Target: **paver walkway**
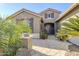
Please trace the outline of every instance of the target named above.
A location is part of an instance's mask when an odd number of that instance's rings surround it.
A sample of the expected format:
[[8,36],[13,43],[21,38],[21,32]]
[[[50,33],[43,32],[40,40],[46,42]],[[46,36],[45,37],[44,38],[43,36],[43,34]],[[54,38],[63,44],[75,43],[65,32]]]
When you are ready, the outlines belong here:
[[32,42],[33,42],[32,53],[31,55],[34,56],[65,56],[65,52],[66,53],[68,49],[67,50],[68,46],[69,44],[70,46],[70,44],[66,42],[62,42],[57,40],[47,40],[37,39],[33,39]]

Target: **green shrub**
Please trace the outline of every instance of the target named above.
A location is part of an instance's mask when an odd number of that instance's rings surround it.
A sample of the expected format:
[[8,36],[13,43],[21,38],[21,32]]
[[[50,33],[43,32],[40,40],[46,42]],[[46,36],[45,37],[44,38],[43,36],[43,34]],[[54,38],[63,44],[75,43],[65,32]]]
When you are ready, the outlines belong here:
[[40,35],[40,39],[47,39],[48,38],[48,34],[44,32],[41,32]]
[[62,41],[67,41],[68,39],[68,35],[57,35],[57,38]]
[[17,50],[22,47],[22,37],[21,39],[22,33],[31,33],[31,30],[27,23],[24,21],[19,22],[16,24],[15,22],[11,21],[13,19],[4,19],[0,18],[0,47],[4,49],[5,56],[6,55],[11,56],[16,55]]
[[59,30],[57,34],[56,35],[57,38],[62,41],[67,41],[69,37],[69,35],[63,30]]

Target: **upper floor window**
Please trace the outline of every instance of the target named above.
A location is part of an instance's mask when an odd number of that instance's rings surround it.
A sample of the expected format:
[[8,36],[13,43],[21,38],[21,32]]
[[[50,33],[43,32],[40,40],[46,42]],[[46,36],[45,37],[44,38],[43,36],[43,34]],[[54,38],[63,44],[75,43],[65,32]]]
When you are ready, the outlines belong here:
[[45,14],[45,18],[54,18],[54,13],[47,13],[49,14]]
[[48,14],[48,18],[51,18],[51,14]]

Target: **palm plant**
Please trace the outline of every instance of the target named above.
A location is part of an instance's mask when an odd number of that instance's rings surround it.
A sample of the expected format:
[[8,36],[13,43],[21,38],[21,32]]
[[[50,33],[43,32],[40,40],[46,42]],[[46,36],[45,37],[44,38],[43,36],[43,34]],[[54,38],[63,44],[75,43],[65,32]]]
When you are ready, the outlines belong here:
[[75,16],[68,19],[67,21],[63,23],[61,28],[68,32],[68,34],[75,36],[75,35],[79,35],[79,16],[75,15]]
[[[64,22],[62,23],[61,30],[60,28],[58,33],[57,33],[59,37],[59,34],[63,34],[60,36],[67,35],[67,37],[71,36],[77,36],[78,35],[79,37],[79,16],[75,15],[75,16],[70,18]],[[61,33],[62,31],[63,33],[64,34]],[[67,38],[67,39],[68,39],[69,38]],[[63,38],[63,40],[64,40],[64,39]]]
[[28,27],[28,23],[27,25],[25,21],[22,21],[18,22],[18,24],[16,24],[16,23],[11,21],[11,19],[6,19],[0,18],[0,47],[3,48],[4,48],[4,53],[5,51],[6,55],[16,55],[17,50],[21,47],[22,47],[22,42],[21,37],[22,33],[28,32],[26,33],[31,33],[31,30],[29,26]]

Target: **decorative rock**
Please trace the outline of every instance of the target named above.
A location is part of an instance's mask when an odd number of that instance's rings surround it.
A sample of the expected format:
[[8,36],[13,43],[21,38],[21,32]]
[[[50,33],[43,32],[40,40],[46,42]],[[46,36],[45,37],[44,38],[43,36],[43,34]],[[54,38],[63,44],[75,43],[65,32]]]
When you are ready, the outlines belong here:
[[21,48],[17,51],[16,56],[31,56],[31,50],[29,50],[25,48]]
[[3,56],[4,54],[4,49],[2,48],[0,48],[0,56]]

